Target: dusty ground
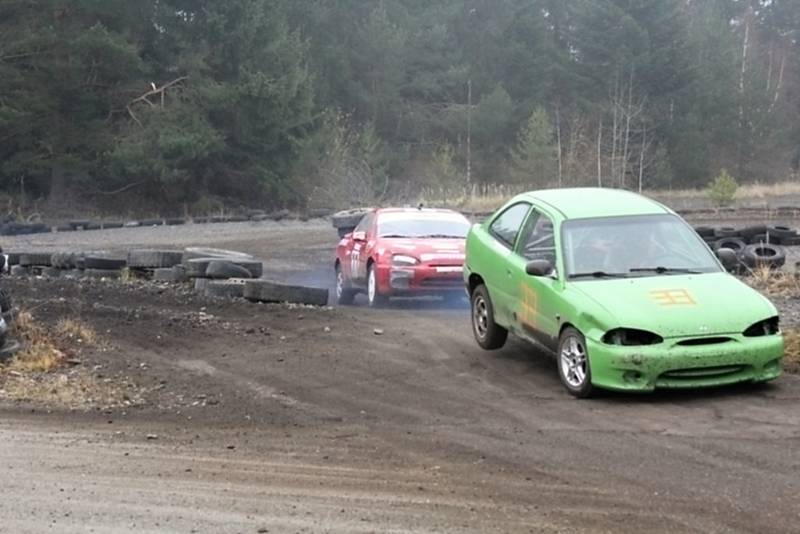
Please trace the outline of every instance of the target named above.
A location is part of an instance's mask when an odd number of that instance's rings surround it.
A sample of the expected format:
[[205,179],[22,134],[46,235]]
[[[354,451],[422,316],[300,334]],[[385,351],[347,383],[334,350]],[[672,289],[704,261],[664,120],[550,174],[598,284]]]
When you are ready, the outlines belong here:
[[[103,347],[83,352],[80,367],[99,381],[125,385],[134,401],[106,408],[101,405],[69,409],[26,403],[4,403],[0,423],[0,531],[5,532],[466,532],[797,532],[800,519],[800,376],[787,375],[774,384],[644,396],[606,395],[591,401],[577,401],[564,393],[551,360],[516,342],[493,354],[478,350],[471,337],[466,309],[441,310],[432,304],[402,304],[386,310],[294,308],[202,299],[185,290],[151,285],[14,280],[7,283],[19,302],[44,322],[70,316],[91,325],[103,339]],[[334,233],[324,222],[297,223],[123,230],[40,236],[4,243],[4,248],[116,248],[125,245],[219,245],[253,252],[263,257],[270,277],[328,285]]]

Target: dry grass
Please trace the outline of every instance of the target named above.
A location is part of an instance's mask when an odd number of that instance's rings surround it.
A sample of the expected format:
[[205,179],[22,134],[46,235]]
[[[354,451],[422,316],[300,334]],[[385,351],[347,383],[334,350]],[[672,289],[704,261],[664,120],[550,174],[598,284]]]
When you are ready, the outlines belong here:
[[784,361],[784,367],[787,372],[800,373],[800,330],[795,329],[791,329],[787,329],[783,331],[785,348]]
[[6,370],[22,373],[45,373],[63,366],[67,358],[65,352],[60,349],[54,336],[38,323],[29,312],[19,312],[10,336],[18,339],[23,343],[23,348],[10,363],[6,366]]
[[771,269],[767,267],[759,267],[749,273],[751,275],[744,280],[753,288],[771,297],[791,298],[796,297],[800,297],[800,280],[795,274],[784,271],[779,271]]
[[72,408],[77,408],[89,405],[98,405],[106,407],[129,404],[128,395],[122,390],[109,383],[104,383],[99,381],[85,370],[78,369],[63,373],[53,373],[29,375],[25,375],[18,372],[11,373],[4,377],[0,378],[0,398],[18,402],[33,402]]
[[55,332],[59,335],[86,345],[94,345],[98,342],[98,337],[94,329],[82,322],[72,318],[62,318],[56,323]]

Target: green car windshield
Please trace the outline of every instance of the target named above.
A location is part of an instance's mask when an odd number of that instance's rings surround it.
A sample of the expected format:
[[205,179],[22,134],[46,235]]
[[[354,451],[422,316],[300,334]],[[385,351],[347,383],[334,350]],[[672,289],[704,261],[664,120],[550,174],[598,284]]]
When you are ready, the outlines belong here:
[[618,277],[652,276],[676,274],[720,272],[721,268],[716,259],[691,228],[673,214],[649,215],[565,220],[562,226],[562,240],[567,279],[592,279]]

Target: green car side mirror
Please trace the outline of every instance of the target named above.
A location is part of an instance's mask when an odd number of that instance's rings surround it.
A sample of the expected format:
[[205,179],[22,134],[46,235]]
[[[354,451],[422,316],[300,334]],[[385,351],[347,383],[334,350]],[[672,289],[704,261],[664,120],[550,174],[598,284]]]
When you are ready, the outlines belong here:
[[529,275],[538,277],[549,276],[553,270],[553,266],[551,262],[543,259],[533,260],[527,263],[526,268],[526,273]]

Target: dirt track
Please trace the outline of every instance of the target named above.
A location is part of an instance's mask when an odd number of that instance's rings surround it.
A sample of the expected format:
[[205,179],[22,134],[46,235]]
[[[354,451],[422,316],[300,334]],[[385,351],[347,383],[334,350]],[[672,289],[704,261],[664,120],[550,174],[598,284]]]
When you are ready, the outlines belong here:
[[[106,378],[134,383],[147,402],[140,406],[96,411],[52,411],[32,405],[6,405],[0,425],[0,468],[5,482],[0,492],[0,532],[111,532],[296,532],[309,531],[372,532],[572,532],[797,531],[800,518],[800,377],[787,375],[773,385],[641,396],[606,395],[591,401],[576,401],[563,392],[551,360],[516,342],[493,354],[478,350],[471,337],[466,310],[438,310],[433,304],[399,306],[375,312],[359,307],[328,310],[207,301],[185,292],[151,286],[40,281],[13,281],[12,292],[44,320],[77,315],[104,335],[113,350],[87,354],[83,366]],[[334,234],[321,223],[306,223],[268,232],[241,232],[235,224],[213,236],[114,232],[63,234],[106,249],[125,244],[212,244],[252,251],[266,258],[267,271],[277,278],[326,283]],[[18,243],[5,246],[60,246],[59,242]]]

